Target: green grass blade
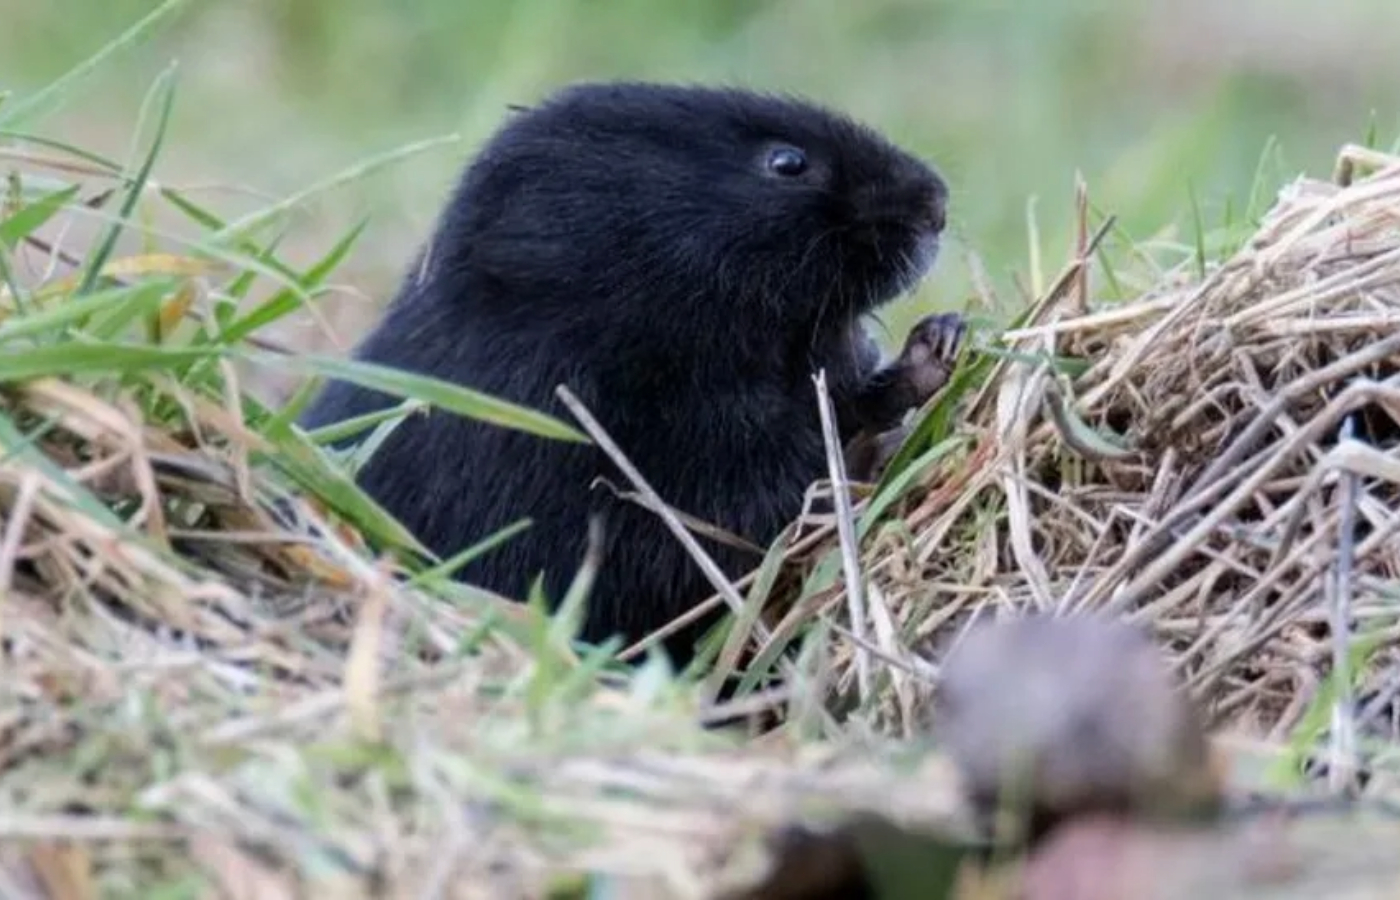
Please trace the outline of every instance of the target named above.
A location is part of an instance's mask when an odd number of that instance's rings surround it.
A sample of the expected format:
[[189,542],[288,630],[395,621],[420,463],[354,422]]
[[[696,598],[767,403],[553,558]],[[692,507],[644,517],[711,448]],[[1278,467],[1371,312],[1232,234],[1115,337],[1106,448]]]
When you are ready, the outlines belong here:
[[28,126],[42,116],[54,112],[61,107],[65,99],[81,82],[118,53],[132,46],[145,37],[189,0],[167,0],[152,12],[134,24],[123,33],[59,78],[27,98],[9,103],[0,112],[0,128],[10,130]]
[[177,281],[171,278],[156,278],[148,281],[139,282],[134,287],[121,289],[117,299],[85,322],[84,333],[99,341],[115,341],[135,323],[158,316],[162,304],[176,290]]
[[1188,179],[1187,188],[1192,220],[1192,229],[1194,240],[1193,265],[1198,279],[1205,279],[1208,257],[1205,244],[1206,238],[1206,230],[1197,191],[1193,182]]
[[[302,301],[297,291],[283,290],[222,330],[219,336],[222,341],[229,343],[237,341],[289,315],[302,306]],[[307,294],[321,286],[328,274],[341,264],[368,224],[368,220],[362,219],[321,259],[295,280],[301,291]]]
[[128,373],[152,369],[169,369],[174,366],[210,356],[218,352],[211,349],[177,349],[134,344],[64,342],[0,355],[0,383],[20,382],[43,377],[89,374],[105,374]]
[[367,430],[376,428],[385,423],[427,408],[418,402],[409,400],[391,407],[343,420],[339,422],[308,431],[307,436],[318,445],[331,445]]
[[872,498],[864,510],[857,525],[857,540],[863,539],[891,505],[908,490],[933,463],[949,455],[964,442],[952,438],[938,442],[930,449],[899,470]]
[[[163,198],[207,232],[216,232],[227,226],[225,220],[202,207],[172,188],[164,187],[159,190]],[[261,262],[268,269],[274,271],[289,282],[295,282],[298,276],[295,270],[279,260],[274,252],[279,240],[270,241],[267,246],[262,247],[250,240],[235,243],[234,248]],[[226,291],[233,297],[243,297],[258,273],[254,270],[240,272],[235,282]]]
[[0,137],[61,152],[105,170],[113,176],[122,176],[123,166],[114,160],[62,141],[38,135],[15,131],[0,129]]
[[243,351],[242,355],[251,361],[282,369],[347,381],[363,387],[404,398],[415,399],[467,417],[548,438],[589,444],[586,436],[552,416],[437,378],[408,372],[369,362],[314,355],[287,356],[255,351]]
[[450,557],[441,563],[416,574],[407,581],[409,586],[430,586],[453,577],[454,573],[486,553],[504,544],[512,538],[531,527],[533,521],[527,518],[514,522],[500,529],[478,542]]
[[80,189],[79,185],[72,186],[46,195],[41,199],[22,207],[0,223],[0,244],[13,250],[19,242],[39,229],[70,202]]
[[[15,308],[23,312],[27,312],[28,304],[26,297],[27,293],[19,283],[9,263],[8,254],[0,251],[0,285],[9,292],[13,299]],[[0,320],[0,326],[3,326],[3,320]]]
[[145,188],[167,132],[174,96],[174,66],[161,73],[147,100],[159,98],[159,118],[151,145],[133,181],[128,187],[116,222],[109,227],[98,244],[90,259],[82,281],[76,293],[82,296],[93,289],[114,249],[128,219],[132,216]]
[[458,143],[461,139],[459,135],[451,134],[412,143],[375,156],[347,168],[303,190],[293,194],[261,210],[251,213],[227,225],[211,236],[211,241],[220,242],[246,237],[250,232],[303,203],[317,195],[363,178],[374,172],[414,155],[441,146]]
[[274,445],[275,453],[257,455],[257,461],[268,464],[288,478],[303,490],[315,496],[373,541],[426,556],[430,555],[426,548],[390,514],[354,483],[341,469],[330,462],[325,453],[308,441],[292,427],[286,425],[262,432]]
[[[59,334],[99,312],[127,302],[149,302],[147,295],[162,296],[170,286],[162,282],[151,282],[128,287],[118,287],[96,292],[80,298],[66,299],[61,303],[55,303],[37,311],[29,311],[0,322],[0,344],[23,339],[30,339],[46,333]],[[144,299],[136,300],[137,295]]]

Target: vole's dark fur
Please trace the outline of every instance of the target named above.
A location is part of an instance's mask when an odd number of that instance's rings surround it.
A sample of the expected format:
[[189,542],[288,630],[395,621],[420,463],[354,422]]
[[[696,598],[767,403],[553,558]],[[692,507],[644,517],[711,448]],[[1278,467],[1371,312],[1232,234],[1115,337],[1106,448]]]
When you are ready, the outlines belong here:
[[[359,357],[449,379],[569,419],[553,393],[562,382],[579,395],[668,504],[763,545],[799,512],[805,489],[827,473],[812,373],[825,368],[844,436],[891,427],[922,393],[898,366],[885,368],[857,319],[916,283],[933,262],[945,218],[946,186],[931,168],[861,125],[801,101],[725,89],[617,83],[576,85],[512,116],[468,168],[440,218],[435,236],[380,324],[358,349]],[[361,472],[360,483],[434,551],[447,556],[523,516],[534,525],[461,572],[465,580],[519,598],[540,571],[551,600],[559,599],[582,560],[590,512],[605,515],[604,553],[583,637],[644,636],[713,592],[706,579],[654,514],[591,484],[601,475],[622,489],[630,488],[596,447],[550,441],[437,411],[405,421]],[[391,398],[339,382],[330,384],[302,420],[315,427],[384,407]],[[701,539],[720,565],[736,577],[757,564],[754,556]],[[795,174],[790,151],[805,153],[806,170]],[[684,658],[689,636],[670,645]],[[938,319],[939,328],[962,328],[955,319]]]

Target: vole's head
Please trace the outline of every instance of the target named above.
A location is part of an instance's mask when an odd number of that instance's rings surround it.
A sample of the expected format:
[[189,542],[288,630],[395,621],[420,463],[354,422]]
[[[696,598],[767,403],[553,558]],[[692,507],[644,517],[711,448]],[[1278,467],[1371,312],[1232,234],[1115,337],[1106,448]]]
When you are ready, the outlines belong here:
[[[722,324],[846,322],[913,286],[934,262],[945,221],[947,186],[933,169],[857,122],[802,101],[726,89],[616,83],[574,85],[517,114],[493,138],[467,173],[447,232],[458,246],[438,248],[445,260],[509,289],[489,292],[495,303],[515,303],[557,316],[597,317],[600,300],[617,315],[697,318]],[[540,303],[560,304],[560,309],[540,310]]]

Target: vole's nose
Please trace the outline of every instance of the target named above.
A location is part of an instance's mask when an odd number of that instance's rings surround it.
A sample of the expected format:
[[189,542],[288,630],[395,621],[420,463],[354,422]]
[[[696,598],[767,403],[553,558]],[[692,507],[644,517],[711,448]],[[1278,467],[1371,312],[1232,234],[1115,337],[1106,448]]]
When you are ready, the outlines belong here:
[[936,194],[928,209],[929,223],[929,228],[933,233],[940,234],[945,230],[947,222],[947,194],[944,192],[940,194]]
[[900,215],[912,226],[936,236],[941,234],[946,228],[949,191],[947,184],[937,172],[914,161],[895,178],[890,199]]
[[941,176],[921,163],[912,160],[903,166],[897,166],[858,191],[855,198],[855,210],[858,218],[876,229],[891,225],[913,229],[936,237],[946,229],[949,189]]
[[930,196],[927,208],[928,228],[935,234],[940,234],[945,230],[947,222],[947,206],[949,198],[949,191],[946,182],[934,172],[930,181],[929,192]]

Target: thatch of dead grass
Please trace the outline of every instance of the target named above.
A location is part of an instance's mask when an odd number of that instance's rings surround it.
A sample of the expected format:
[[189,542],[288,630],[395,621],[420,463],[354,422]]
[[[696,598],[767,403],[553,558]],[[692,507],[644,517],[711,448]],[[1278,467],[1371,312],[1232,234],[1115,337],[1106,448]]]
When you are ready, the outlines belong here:
[[[866,540],[864,561],[875,606],[866,644],[846,642],[846,678],[863,652],[906,663],[891,670],[893,690],[876,699],[902,727],[916,719],[927,673],[910,656],[935,657],[978,610],[1108,610],[1148,624],[1171,650],[1189,683],[1222,724],[1273,739],[1291,738],[1315,719],[1340,644],[1351,662],[1360,731],[1392,748],[1400,737],[1400,592],[1400,158],[1348,146],[1331,181],[1302,178],[1283,189],[1251,238],[1218,263],[1189,258],[1136,301],[1093,304],[1088,252],[1068,268],[1026,320],[1002,335],[994,367],[958,400],[956,421],[943,433],[907,449],[916,485],[890,507],[902,513]],[[1350,628],[1331,627],[1341,605]]]

